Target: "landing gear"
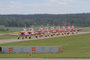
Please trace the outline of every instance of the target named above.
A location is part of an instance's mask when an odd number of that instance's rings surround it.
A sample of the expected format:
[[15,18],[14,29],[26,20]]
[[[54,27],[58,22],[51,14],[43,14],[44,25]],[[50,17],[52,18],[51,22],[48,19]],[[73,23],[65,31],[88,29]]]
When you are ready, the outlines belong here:
[[20,36],[18,34],[18,39],[20,39]]
[[31,37],[28,38],[31,39]]
[[47,35],[44,36],[47,37]]
[[38,38],[38,36],[35,36],[35,38]]
[[17,38],[20,39],[20,37]]
[[25,38],[27,39],[27,35]]
[[53,36],[52,34],[51,37]]

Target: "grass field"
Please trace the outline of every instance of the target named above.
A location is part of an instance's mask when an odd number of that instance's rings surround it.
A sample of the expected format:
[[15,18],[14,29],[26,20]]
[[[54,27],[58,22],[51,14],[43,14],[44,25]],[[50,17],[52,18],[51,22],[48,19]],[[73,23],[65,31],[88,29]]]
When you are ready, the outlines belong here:
[[16,36],[6,35],[0,35],[0,40],[7,39],[16,38]]
[[[22,31],[24,27],[6,27],[2,25],[0,25],[0,33],[9,33],[14,32],[18,32]],[[74,27],[78,29],[83,29],[82,33],[83,32],[85,32],[90,31],[90,27]],[[34,26],[33,27],[36,32],[40,27],[41,27],[43,26]],[[48,25],[49,30],[52,26]],[[31,27],[27,27],[29,31],[29,28],[32,28],[32,25]],[[45,28],[47,26],[44,26],[42,27]],[[58,26],[53,26],[56,28]],[[61,27],[62,27],[62,26],[61,25]],[[67,29],[67,26],[66,27]],[[8,29],[8,30],[7,31],[7,29]]]
[[[61,37],[46,39],[38,40],[28,41],[22,42],[18,42],[10,43],[0,44],[0,46],[62,46],[62,51],[64,52],[60,53],[33,53],[33,58],[89,58],[90,56],[90,34],[86,34],[84,35],[78,35],[65,37]],[[15,58],[15,57],[22,58],[20,57],[25,58],[29,57],[29,53],[0,53],[0,57],[5,58],[6,57],[10,58],[8,57]]]

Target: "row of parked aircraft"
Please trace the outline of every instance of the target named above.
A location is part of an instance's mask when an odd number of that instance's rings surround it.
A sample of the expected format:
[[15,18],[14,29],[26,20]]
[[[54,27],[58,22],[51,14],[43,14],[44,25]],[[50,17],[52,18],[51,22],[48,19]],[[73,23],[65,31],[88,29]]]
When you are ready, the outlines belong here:
[[21,36],[23,40],[24,39],[29,37],[30,40],[32,35],[33,36],[37,38],[40,37],[45,37],[52,36],[50,37],[57,35],[55,36],[62,35],[68,35],[78,33],[79,30],[75,28],[74,29],[74,25],[71,26],[68,26],[67,28],[64,26],[61,27],[59,26],[55,28],[54,26],[50,28],[46,27],[42,28],[44,27],[40,27],[36,32],[34,29],[35,28],[29,28],[29,32],[27,29],[28,28],[23,28],[23,32],[22,30],[18,35],[18,39],[20,39]]

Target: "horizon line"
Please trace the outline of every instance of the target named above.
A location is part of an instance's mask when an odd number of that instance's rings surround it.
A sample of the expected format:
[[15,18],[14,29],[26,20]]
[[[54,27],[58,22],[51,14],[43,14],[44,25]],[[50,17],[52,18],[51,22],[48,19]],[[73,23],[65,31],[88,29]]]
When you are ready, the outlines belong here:
[[90,14],[90,12],[86,12],[88,13],[70,13],[60,14],[56,14],[52,13],[54,14],[48,13],[42,13],[30,14],[0,14],[1,15],[46,15],[44,14],[49,15],[63,15],[74,14]]

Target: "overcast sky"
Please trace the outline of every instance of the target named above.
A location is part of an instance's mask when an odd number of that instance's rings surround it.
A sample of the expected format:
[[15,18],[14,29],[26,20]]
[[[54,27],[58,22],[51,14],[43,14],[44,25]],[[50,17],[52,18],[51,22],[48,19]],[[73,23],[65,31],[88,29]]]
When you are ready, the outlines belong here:
[[90,0],[0,0],[0,14],[66,14],[69,13],[67,14],[74,13],[90,13]]

